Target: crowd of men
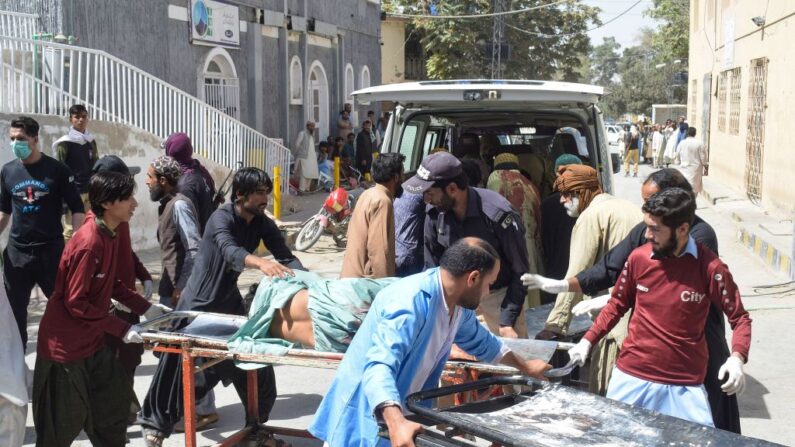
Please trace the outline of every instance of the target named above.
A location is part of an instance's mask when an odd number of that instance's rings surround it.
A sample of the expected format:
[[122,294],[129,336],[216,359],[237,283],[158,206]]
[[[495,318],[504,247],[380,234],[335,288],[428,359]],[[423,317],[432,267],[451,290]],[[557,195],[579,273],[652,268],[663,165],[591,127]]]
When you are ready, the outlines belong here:
[[340,112],[336,122],[337,130],[336,135],[330,134],[324,141],[316,142],[316,123],[308,120],[297,136],[291,153],[295,163],[293,173],[294,185],[299,193],[315,191],[319,189],[330,189],[332,178],[333,160],[340,157],[342,178],[352,178],[357,182],[371,175],[373,155],[379,151],[389,117],[389,112],[376,120],[374,111],[367,111],[367,117],[358,129],[353,121],[351,103],[346,103]]
[[[404,418],[406,396],[437,385],[446,359],[456,349],[483,361],[506,364],[540,380],[550,364],[516,357],[498,337],[555,339],[566,336],[573,314],[594,314],[594,326],[568,354],[580,366],[590,358],[591,390],[623,402],[739,433],[736,395],[744,386],[743,365],[748,359],[752,325],[727,266],[718,259],[715,231],[695,215],[694,185],[676,169],[663,168],[642,183],[643,209],[603,191],[596,172],[581,155],[563,154],[548,164],[534,158],[532,166],[552,172],[528,172],[514,153],[498,151],[488,135],[464,134],[462,158],[440,148],[424,158],[415,176],[404,180],[404,156],[393,152],[373,157],[378,144],[367,120],[348,158],[376,183],[359,197],[349,227],[341,278],[401,278],[382,289],[349,345],[336,377],[319,408],[310,431],[329,445],[388,445],[379,435],[379,421],[387,426],[392,445],[410,445],[420,426]],[[3,267],[8,307],[0,306],[4,319],[15,318],[19,339],[7,354],[13,377],[0,395],[0,417],[17,422],[7,445],[22,444],[25,414],[29,397],[39,446],[68,446],[83,429],[94,445],[123,446],[131,417],[143,427],[146,446],[158,446],[177,429],[183,411],[181,366],[178,354],[161,354],[149,391],[139,407],[131,386],[143,343],[139,317],[154,319],[173,309],[246,315],[237,281],[243,269],[255,269],[272,278],[287,277],[305,269],[265,210],[273,185],[266,172],[249,166],[235,172],[229,202],[221,204],[210,173],[194,158],[190,137],[176,132],[163,143],[164,153],[147,165],[144,183],[158,208],[157,232],[162,262],[157,304],[150,303],[155,284],[131,248],[129,222],[135,212],[136,169],[97,147],[84,106],[70,108],[71,130],[53,145],[60,161],[41,152],[38,123],[25,116],[10,122],[11,147],[16,157],[0,170],[0,232],[12,221]],[[229,360],[206,367],[195,381],[200,426],[216,421],[212,390],[220,381],[232,382],[241,397],[246,395],[246,375]],[[27,304],[37,284],[49,299],[39,327],[31,396],[26,392],[23,355],[27,344]],[[274,370],[267,366],[258,370],[259,416],[265,422],[276,398]],[[526,308],[554,301],[544,332],[529,335],[524,316]],[[297,154],[299,177],[312,172],[314,123],[309,122],[297,141],[307,151]],[[344,151],[343,125],[351,110],[345,105],[335,150]],[[734,331],[730,350],[725,341],[724,313]],[[273,261],[253,254],[261,243],[269,248]],[[71,230],[64,234],[63,215],[71,221]],[[267,445],[281,445],[282,441],[271,437]],[[143,295],[135,289],[136,279],[142,283]]]

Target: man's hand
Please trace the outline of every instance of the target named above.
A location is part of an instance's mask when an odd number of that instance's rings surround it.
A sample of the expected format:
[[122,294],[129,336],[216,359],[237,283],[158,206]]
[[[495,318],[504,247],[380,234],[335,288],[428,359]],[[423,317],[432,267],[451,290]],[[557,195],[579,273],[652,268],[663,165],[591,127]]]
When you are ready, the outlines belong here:
[[540,289],[551,294],[556,294],[569,291],[569,284],[566,279],[558,280],[549,278],[536,274],[527,273],[521,276],[521,280],[524,286],[531,290]]
[[177,304],[181,296],[181,289],[175,287],[172,293],[172,304],[176,307]]
[[518,334],[517,333],[512,326],[501,326],[499,329],[499,333],[501,337],[508,338],[519,338]]
[[143,297],[148,300],[152,297],[153,293],[153,281],[151,280],[145,280],[143,283]]
[[143,343],[144,340],[140,334],[143,332],[141,327],[137,325],[132,325],[122,339],[123,342],[128,344],[133,343]]
[[719,369],[718,378],[721,381],[728,375],[726,382],[721,385],[721,389],[729,395],[740,395],[744,391],[745,383],[745,378],[743,370],[743,360],[733,353]]
[[512,352],[507,352],[500,361],[500,363],[516,368],[526,375],[541,380],[547,380],[543,373],[553,367],[542,360],[536,359],[525,360],[519,357]]
[[259,264],[259,270],[264,274],[270,277],[275,277],[282,278],[290,276],[294,276],[294,272],[289,268],[277,262],[264,260]]
[[382,409],[382,416],[387,426],[392,447],[414,447],[414,437],[423,431],[423,427],[419,424],[406,420],[402,413],[401,409],[397,406],[389,406]]
[[591,344],[587,339],[583,338],[573,347],[569,349],[568,353],[570,360],[579,366],[582,367],[589,355],[591,348]]
[[573,307],[572,312],[573,314],[579,316],[588,313],[591,318],[598,314],[607,304],[611,295],[602,295],[588,300],[583,300]]
[[153,319],[161,316],[166,313],[171,312],[173,309],[161,304],[154,303],[146,310],[143,316],[148,320],[152,320]]
[[450,360],[458,360],[473,361],[477,361],[476,357],[469,354],[464,351],[454,343],[453,343],[451,347],[451,351],[449,357]]

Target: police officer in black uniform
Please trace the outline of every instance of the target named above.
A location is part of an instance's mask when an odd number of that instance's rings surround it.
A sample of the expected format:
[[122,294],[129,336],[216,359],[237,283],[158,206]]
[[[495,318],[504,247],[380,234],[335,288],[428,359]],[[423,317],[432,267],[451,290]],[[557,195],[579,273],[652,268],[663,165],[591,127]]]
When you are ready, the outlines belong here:
[[442,253],[456,241],[465,237],[478,237],[488,242],[499,251],[501,263],[498,278],[491,286],[491,295],[482,298],[479,310],[491,331],[504,337],[528,337],[523,309],[526,293],[520,278],[528,267],[528,259],[523,224],[517,212],[505,198],[493,191],[471,187],[458,159],[450,153],[438,152],[425,158],[418,169],[416,175],[402,184],[405,190],[415,194],[422,194],[427,205],[424,232],[425,269],[438,266]]

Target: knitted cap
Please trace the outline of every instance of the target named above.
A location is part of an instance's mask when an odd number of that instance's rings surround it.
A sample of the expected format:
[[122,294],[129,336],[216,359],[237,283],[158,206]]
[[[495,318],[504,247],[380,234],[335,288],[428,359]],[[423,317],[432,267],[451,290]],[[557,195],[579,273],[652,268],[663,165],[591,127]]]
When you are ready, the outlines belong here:
[[181,170],[178,162],[172,157],[163,155],[157,158],[152,162],[152,166],[156,174],[159,176],[165,177],[171,184],[176,184],[181,174]]

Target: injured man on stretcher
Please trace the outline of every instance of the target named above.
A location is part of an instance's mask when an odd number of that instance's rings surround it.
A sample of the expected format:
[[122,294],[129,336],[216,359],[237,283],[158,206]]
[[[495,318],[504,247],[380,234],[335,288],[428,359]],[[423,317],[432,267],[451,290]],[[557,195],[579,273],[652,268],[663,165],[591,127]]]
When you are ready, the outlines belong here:
[[362,278],[324,279],[314,273],[295,270],[295,276],[283,278],[264,278],[259,284],[249,312],[249,320],[227,341],[231,352],[276,355],[286,355],[289,348],[296,347],[326,352],[345,352],[367,313],[378,292],[400,278],[366,279]]

